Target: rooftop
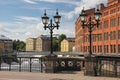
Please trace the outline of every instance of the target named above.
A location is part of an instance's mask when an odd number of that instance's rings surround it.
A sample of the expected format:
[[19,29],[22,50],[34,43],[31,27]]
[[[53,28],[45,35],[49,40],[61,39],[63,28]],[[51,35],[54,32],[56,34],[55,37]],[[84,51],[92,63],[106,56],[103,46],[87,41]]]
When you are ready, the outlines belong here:
[[11,40],[11,39],[3,35],[0,35],[0,40]]

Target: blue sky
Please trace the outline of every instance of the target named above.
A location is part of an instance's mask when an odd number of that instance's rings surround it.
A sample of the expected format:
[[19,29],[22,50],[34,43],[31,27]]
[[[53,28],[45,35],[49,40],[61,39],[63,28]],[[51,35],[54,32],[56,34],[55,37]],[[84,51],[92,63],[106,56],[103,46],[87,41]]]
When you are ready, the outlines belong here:
[[56,9],[60,10],[59,11],[59,13],[62,17],[59,30],[55,29],[54,30],[54,34],[66,34],[67,37],[74,37],[75,35],[75,22],[81,11],[84,6],[86,10],[87,9],[95,7],[97,4],[102,3],[107,3],[107,0],[72,0],[0,0],[0,34],[3,35],[4,35],[14,40],[15,39],[19,39],[24,41],[29,37],[33,37],[33,38],[37,37],[42,34],[49,35],[49,30],[44,30],[43,25],[41,21],[41,17],[43,16],[45,8],[47,12],[47,15],[52,19],[55,14]]

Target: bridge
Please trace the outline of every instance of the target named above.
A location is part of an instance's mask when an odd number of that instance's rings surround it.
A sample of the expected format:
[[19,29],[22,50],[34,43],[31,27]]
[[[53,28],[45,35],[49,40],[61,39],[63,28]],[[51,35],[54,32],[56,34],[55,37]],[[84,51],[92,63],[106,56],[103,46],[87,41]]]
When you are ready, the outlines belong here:
[[[77,54],[70,53],[70,55],[67,53],[56,53],[57,57],[52,59],[53,60],[52,65],[48,63],[50,63],[51,59],[46,59],[46,57],[44,57],[50,53],[48,52],[49,53],[42,52],[41,54],[38,52],[34,53],[30,52],[22,52],[18,54],[17,53],[16,59],[14,58],[6,58],[5,56],[1,56],[0,59],[0,71],[11,71],[28,72],[49,72],[51,70],[50,66],[53,66],[53,73],[56,73],[64,71],[84,71],[85,76],[86,75],[93,76],[101,76],[116,77],[120,77],[120,56],[112,55],[94,55],[91,57],[86,57],[85,55],[76,53]],[[26,53],[28,54],[25,54]]]

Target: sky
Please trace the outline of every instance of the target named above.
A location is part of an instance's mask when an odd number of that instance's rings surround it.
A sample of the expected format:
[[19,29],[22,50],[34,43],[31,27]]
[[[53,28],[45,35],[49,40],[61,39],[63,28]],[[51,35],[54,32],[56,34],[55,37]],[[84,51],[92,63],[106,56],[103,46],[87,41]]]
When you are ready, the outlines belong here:
[[57,8],[60,16],[61,14],[61,19],[60,26],[58,30],[56,29],[53,30],[53,34],[64,34],[68,37],[75,37],[75,22],[77,19],[80,13],[84,6],[84,9],[88,9],[96,7],[98,4],[102,3],[106,4],[107,2],[107,0],[0,0],[0,35],[4,35],[14,40],[17,39],[24,41],[28,38],[30,37],[35,38],[41,35],[49,35],[50,33],[51,32],[47,29],[48,30],[44,30],[43,26],[45,26],[42,23],[41,18],[43,15],[45,10],[46,10],[47,16],[51,19],[52,19],[55,14]]

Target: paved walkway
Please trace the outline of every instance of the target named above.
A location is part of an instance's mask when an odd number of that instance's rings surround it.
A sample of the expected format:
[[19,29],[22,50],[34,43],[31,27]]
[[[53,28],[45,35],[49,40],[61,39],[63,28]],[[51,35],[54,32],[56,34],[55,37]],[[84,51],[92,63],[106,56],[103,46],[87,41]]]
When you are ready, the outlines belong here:
[[120,80],[119,78],[104,77],[97,77],[85,76],[84,77],[83,72],[77,72],[71,73],[72,72],[67,73],[69,72],[51,74],[52,73],[42,73],[28,72],[14,72],[0,71],[0,80]]

